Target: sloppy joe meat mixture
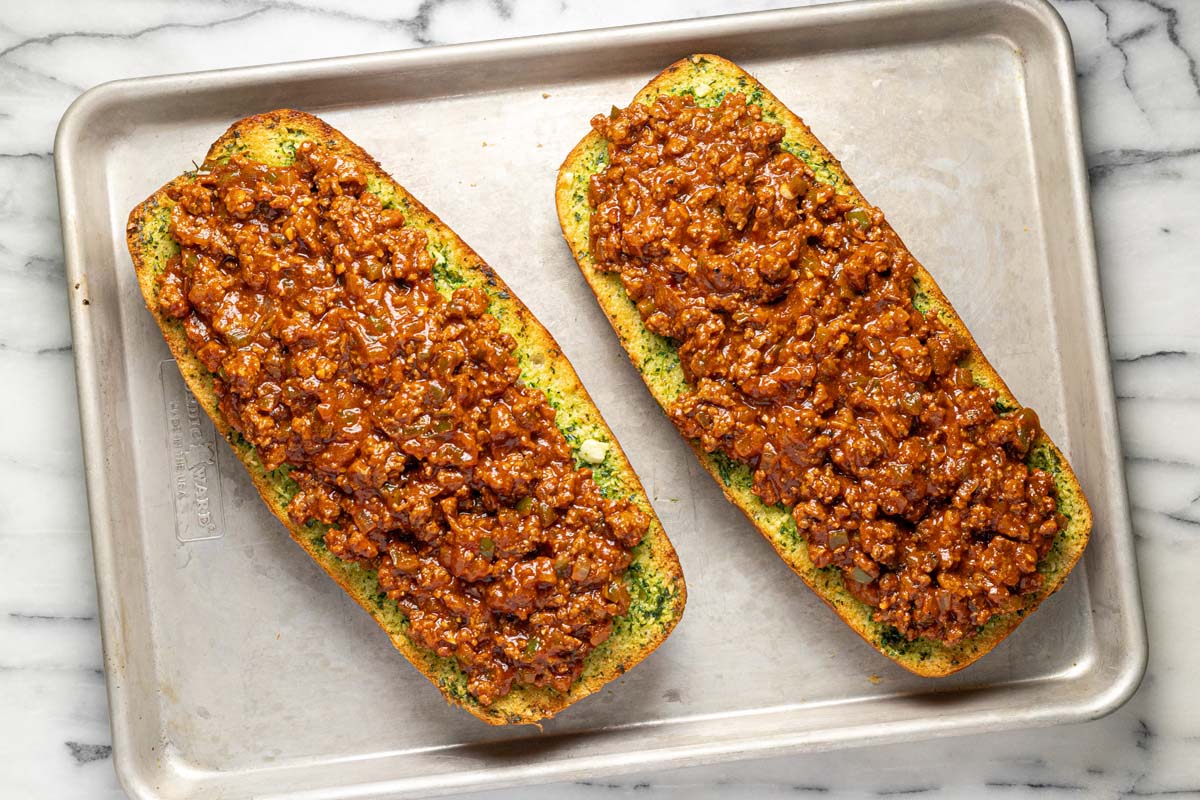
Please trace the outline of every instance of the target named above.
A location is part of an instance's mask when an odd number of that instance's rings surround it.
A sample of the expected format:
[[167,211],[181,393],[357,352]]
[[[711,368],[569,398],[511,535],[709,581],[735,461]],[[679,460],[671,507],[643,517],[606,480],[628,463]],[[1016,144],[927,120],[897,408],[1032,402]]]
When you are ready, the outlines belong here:
[[631,602],[622,577],[650,519],[626,499],[605,499],[587,469],[578,469],[543,392],[521,383],[512,339],[488,312],[489,298],[480,288],[459,288],[447,299],[435,285],[426,235],[369,191],[363,167],[330,148],[304,141],[291,167],[268,166],[235,156],[173,189],[170,233],[182,248],[159,278],[158,302],[165,315],[182,321],[189,345],[214,377],[221,414],[256,450],[267,471],[285,467],[299,488],[286,509],[294,523],[327,525],[324,543],[338,557],[377,571],[380,586],[408,617],[413,640],[462,665],[477,701],[488,705],[520,683],[566,690],[580,673],[585,656],[607,638]]
[[752,468],[752,490],[765,504],[788,506],[816,566],[841,570],[849,592],[874,608],[874,618],[911,638],[925,637],[953,645],[998,614],[1014,611],[1042,584],[1037,566],[1062,526],[1052,476],[1024,463],[1040,424],[1031,409],[999,413],[996,391],[976,384],[963,360],[970,346],[934,314],[923,315],[914,306],[915,262],[877,209],[860,204],[817,180],[808,165],[782,147],[784,128],[762,118],[761,109],[735,93],[712,108],[699,108],[689,96],[668,96],[593,119],[593,126],[608,142],[608,166],[590,178],[590,248],[598,269],[617,273],[648,329],[675,343],[688,387],[667,409],[683,435]]

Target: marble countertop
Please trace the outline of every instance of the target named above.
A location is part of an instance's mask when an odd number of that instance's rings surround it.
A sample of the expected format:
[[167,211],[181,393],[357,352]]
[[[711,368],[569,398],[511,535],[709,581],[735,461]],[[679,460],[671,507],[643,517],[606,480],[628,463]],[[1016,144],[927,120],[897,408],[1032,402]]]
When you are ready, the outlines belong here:
[[[165,0],[51,1],[0,4],[0,374],[6,376],[0,402],[0,623],[0,795],[23,798],[122,797],[113,770],[96,609],[51,150],[56,124],[71,100],[91,85],[122,77],[309,58],[794,5],[770,0],[609,0],[401,0],[383,5],[364,0],[199,0],[177,4]],[[1054,0],[1074,39],[1101,275],[1151,648],[1146,680],[1129,704],[1100,721],[1048,729],[790,757],[492,793],[491,798],[765,798],[810,795],[840,799],[918,793],[925,797],[1060,797],[1200,796],[1200,620],[1184,615],[1180,588],[1193,584],[1200,560],[1200,157],[1200,3],[1186,0]]]

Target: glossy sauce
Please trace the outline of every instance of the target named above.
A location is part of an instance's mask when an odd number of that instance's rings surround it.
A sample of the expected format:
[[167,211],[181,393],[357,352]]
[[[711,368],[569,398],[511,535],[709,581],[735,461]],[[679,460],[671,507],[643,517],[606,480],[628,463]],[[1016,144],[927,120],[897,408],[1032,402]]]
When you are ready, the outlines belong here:
[[730,95],[714,108],[698,108],[691,97],[663,96],[652,107],[639,104],[593,119],[593,126],[609,143],[609,165],[590,180],[591,250],[599,269],[618,273],[648,329],[675,342],[689,387],[667,410],[684,435],[751,467],[754,493],[765,503],[789,506],[816,566],[840,569],[850,592],[875,609],[874,617],[910,638],[928,637],[953,645],[998,614],[1013,611],[1042,583],[1037,568],[1063,523],[1050,474],[1026,466],[1025,457],[1040,428],[1031,409],[999,413],[996,391],[976,384],[962,361],[969,347],[934,314],[923,316],[914,306],[915,262],[877,209],[860,205],[816,180],[809,166],[781,147],[784,131],[741,95]]
[[170,233],[183,249],[159,278],[159,304],[167,315],[182,320],[190,345],[212,373],[222,415],[256,449],[267,470],[286,467],[299,488],[287,509],[295,524],[326,524],[325,544],[338,557],[377,570],[380,585],[408,616],[412,639],[463,666],[471,694],[487,705],[520,683],[566,690],[582,670],[583,658],[610,635],[615,618],[628,610],[629,595],[621,578],[650,519],[627,500],[603,498],[589,470],[577,468],[543,391],[521,384],[512,338],[500,330],[481,288],[459,288],[447,299],[436,288],[425,234],[368,191],[362,169],[330,150],[307,141],[298,148],[295,166],[271,167],[236,157],[175,190]]

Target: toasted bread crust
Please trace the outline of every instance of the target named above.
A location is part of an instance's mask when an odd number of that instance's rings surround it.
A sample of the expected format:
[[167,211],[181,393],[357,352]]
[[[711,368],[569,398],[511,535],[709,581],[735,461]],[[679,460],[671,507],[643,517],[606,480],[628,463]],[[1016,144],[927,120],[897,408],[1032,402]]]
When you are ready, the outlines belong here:
[[[1069,520],[1038,567],[1044,577],[1042,588],[1026,597],[1022,610],[993,618],[977,634],[951,646],[926,638],[909,642],[894,629],[872,620],[873,608],[851,596],[839,571],[816,568],[787,511],[765,506],[750,490],[745,468],[703,451],[696,443],[690,444],[701,462],[729,500],[741,509],[787,564],[865,641],[901,666],[921,676],[941,678],[974,663],[1008,636],[1040,603],[1060,588],[1086,546],[1092,525],[1091,512],[1078,481],[1064,455],[1042,431],[1032,447],[1029,462],[1050,471],[1055,478],[1060,509]],[[584,277],[653,396],[665,408],[686,386],[671,343],[645,330],[639,314],[615,273],[599,273],[590,252],[589,227],[591,209],[587,201],[588,178],[603,168],[607,155],[607,142],[594,131],[585,136],[563,162],[556,186],[556,208],[565,238]],[[763,109],[763,116],[785,126],[785,146],[807,162],[820,181],[835,184],[839,192],[866,203],[835,157],[815,137],[802,120],[744,70],[720,56],[699,53],[670,65],[637,94],[633,101],[649,105],[661,94],[692,94],[702,106],[714,104],[727,94],[741,93]],[[1009,407],[1018,406],[1013,394],[988,361],[941,289],[918,262],[914,303],[926,313],[935,313],[971,345],[966,363],[977,383],[993,388]]]
[[524,381],[545,390],[558,412],[558,425],[575,448],[583,438],[605,438],[610,444],[605,462],[595,469],[598,482],[606,493],[619,492],[632,498],[652,519],[650,530],[634,552],[634,561],[626,575],[632,599],[629,613],[618,620],[611,638],[587,656],[583,674],[567,693],[521,685],[489,706],[481,706],[466,690],[466,677],[452,659],[442,658],[408,638],[406,617],[381,592],[373,572],[339,559],[324,548],[324,527],[292,525],[285,510],[293,489],[285,475],[266,472],[254,449],[233,430],[218,409],[211,375],[193,354],[180,323],[164,316],[158,307],[156,276],[179,247],[169,237],[170,190],[193,179],[186,173],[164,186],[130,212],[127,241],[145,303],[157,322],[188,386],[246,467],[261,497],[292,537],[385,631],[396,648],[448,698],[488,724],[533,724],[548,718],[632,668],[663,642],[680,618],[687,598],[679,561],[629,462],[553,337],[480,257],[430,211],[387,175],[372,157],[324,121],[303,112],[284,109],[239,120],[213,144],[205,159],[205,166],[226,160],[236,151],[253,160],[279,164],[291,163],[297,141],[315,140],[358,162],[369,176],[369,189],[404,210],[406,223],[422,228],[439,251],[438,265],[460,285],[478,285],[486,291],[502,328],[515,337]]

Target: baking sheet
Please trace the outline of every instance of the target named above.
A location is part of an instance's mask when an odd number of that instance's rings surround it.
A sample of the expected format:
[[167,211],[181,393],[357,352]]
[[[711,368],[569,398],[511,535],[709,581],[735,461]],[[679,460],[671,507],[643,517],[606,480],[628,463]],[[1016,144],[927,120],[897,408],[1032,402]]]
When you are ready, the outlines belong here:
[[[721,759],[1085,719],[1112,711],[1134,691],[1145,666],[1145,645],[1098,289],[1067,33],[1049,5],[1033,0],[871,2],[112,83],[87,92],[63,117],[56,154],[116,767],[134,797],[407,797]],[[668,642],[630,673],[538,729],[491,729],[452,707],[393,650],[382,632],[285,535],[230,452],[194,417],[156,326],[142,304],[123,239],[128,209],[200,157],[231,121],[283,105],[319,114],[365,148],[488,260],[558,338],[636,467],[682,560],[689,588],[687,613]],[[554,172],[594,115],[623,104],[667,63],[699,50],[720,53],[743,65],[808,122],[939,281],[998,370],[1072,460],[1097,515],[1092,544],[1064,589],[982,662],[938,682],[911,676],[864,644],[795,577],[708,479],[630,367],[561,239],[553,208]]]

